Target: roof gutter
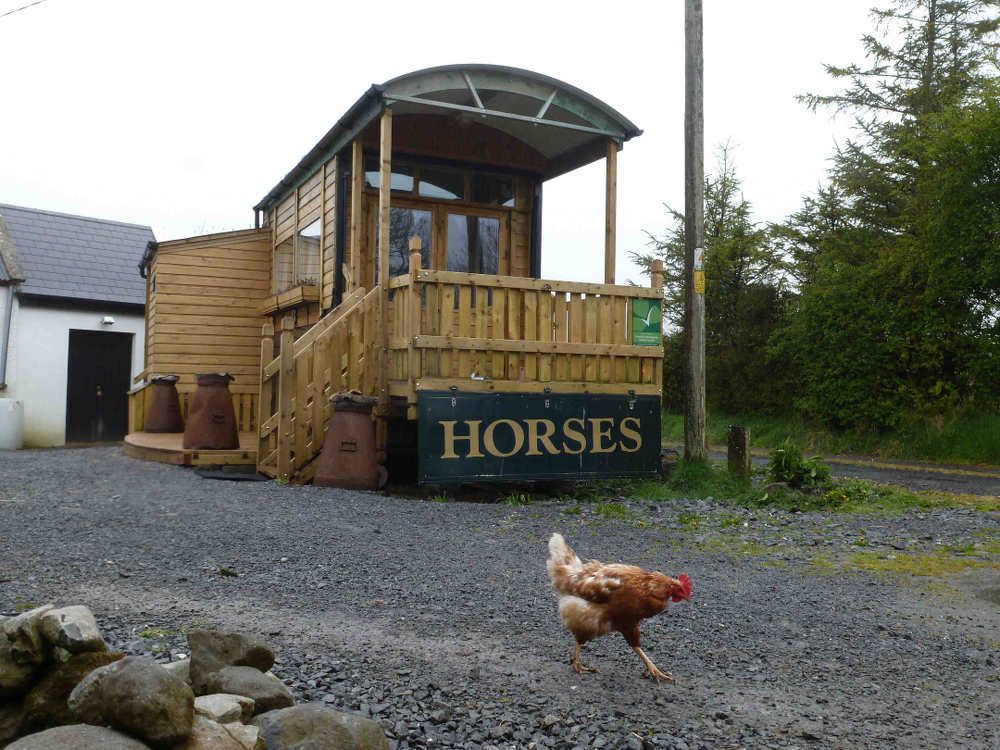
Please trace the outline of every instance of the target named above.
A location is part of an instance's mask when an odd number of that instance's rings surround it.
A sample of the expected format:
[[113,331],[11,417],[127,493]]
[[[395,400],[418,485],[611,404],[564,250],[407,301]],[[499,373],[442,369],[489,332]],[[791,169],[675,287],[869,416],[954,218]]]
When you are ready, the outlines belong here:
[[140,275],[143,279],[147,278],[148,267],[152,259],[158,248],[158,242],[154,240],[148,242],[140,263],[138,265]]

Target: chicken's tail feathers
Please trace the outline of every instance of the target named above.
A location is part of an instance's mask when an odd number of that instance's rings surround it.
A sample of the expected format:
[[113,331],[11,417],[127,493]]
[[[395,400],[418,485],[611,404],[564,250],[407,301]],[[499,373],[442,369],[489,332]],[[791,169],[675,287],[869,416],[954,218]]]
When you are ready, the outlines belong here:
[[549,541],[549,555],[546,566],[551,581],[552,587],[558,591],[563,591],[567,587],[571,575],[581,571],[583,566],[579,558],[566,542],[562,535],[554,532]]

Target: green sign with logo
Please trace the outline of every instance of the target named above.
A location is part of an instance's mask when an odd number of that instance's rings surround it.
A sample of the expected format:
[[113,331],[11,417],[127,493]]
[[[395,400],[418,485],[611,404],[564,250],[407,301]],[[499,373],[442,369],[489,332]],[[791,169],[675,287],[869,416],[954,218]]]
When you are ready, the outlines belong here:
[[657,299],[632,299],[632,344],[642,346],[662,346],[661,321],[661,301]]
[[656,396],[573,394],[461,392],[457,391],[418,391],[418,445],[420,482],[430,483],[557,479],[580,479],[656,475],[660,459],[660,398]]

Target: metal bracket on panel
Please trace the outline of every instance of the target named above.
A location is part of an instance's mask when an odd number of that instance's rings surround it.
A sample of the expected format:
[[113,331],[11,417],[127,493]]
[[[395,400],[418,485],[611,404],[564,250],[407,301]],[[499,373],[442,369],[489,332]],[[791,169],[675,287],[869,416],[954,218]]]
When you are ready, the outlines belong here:
[[630,389],[628,392],[628,406],[630,411],[633,411],[636,403],[636,394],[634,389]]
[[450,386],[451,398],[451,405],[453,408],[457,406],[457,394],[458,388],[454,385]]

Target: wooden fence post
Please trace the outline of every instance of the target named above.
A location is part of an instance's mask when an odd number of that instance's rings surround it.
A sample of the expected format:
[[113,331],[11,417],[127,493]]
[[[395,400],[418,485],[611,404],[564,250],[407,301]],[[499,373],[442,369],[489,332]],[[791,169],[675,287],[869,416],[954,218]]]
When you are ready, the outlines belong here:
[[729,425],[728,430],[728,450],[727,454],[728,466],[730,473],[746,477],[750,475],[750,447],[749,443],[750,433],[749,428],[737,425]]
[[282,318],[280,344],[280,364],[278,372],[278,411],[279,415],[277,473],[279,478],[290,479],[292,460],[291,454],[294,438],[291,427],[292,413],[291,404],[295,388],[294,338],[294,315],[287,314]]
[[259,401],[257,409],[258,452],[257,457],[258,470],[270,452],[269,448],[272,442],[269,436],[265,438],[260,437],[261,425],[269,419],[273,413],[273,380],[264,377],[264,368],[274,359],[274,327],[272,322],[269,320],[263,324],[261,333],[260,378],[260,388]]
[[410,239],[409,246],[410,250],[409,267],[410,281],[408,319],[409,328],[408,335],[408,376],[409,384],[407,418],[413,420],[417,418],[417,404],[416,381],[420,374],[420,353],[416,346],[421,330],[421,317],[422,299],[419,278],[419,274],[422,264],[422,241],[420,237],[415,236]]

